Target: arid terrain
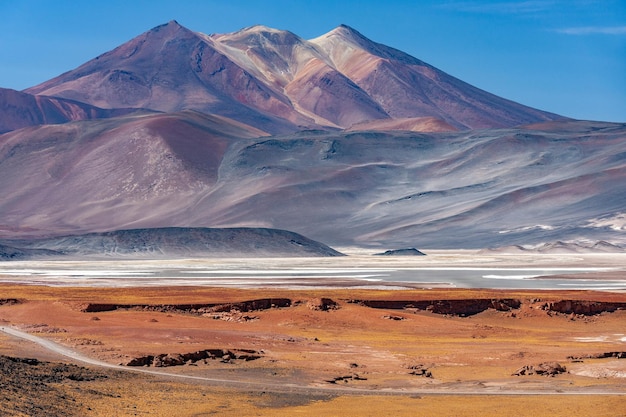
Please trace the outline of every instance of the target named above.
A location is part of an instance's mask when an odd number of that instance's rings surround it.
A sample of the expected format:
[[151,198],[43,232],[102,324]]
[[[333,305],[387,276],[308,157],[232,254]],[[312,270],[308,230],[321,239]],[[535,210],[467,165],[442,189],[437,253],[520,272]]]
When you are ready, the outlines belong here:
[[[572,415],[620,416],[626,409],[626,328],[626,294],[622,292],[459,289],[394,289],[335,286],[287,288],[238,288],[182,286],[130,288],[21,285],[5,282],[1,285],[0,328],[20,331],[54,344],[45,346],[0,331],[0,364],[3,370],[1,408],[5,415],[128,415],[181,416],[234,415]],[[624,281],[623,255],[581,256],[574,258],[562,256],[564,266],[614,267],[609,271],[585,273],[582,279]],[[383,263],[401,265],[435,265],[444,262],[468,267],[472,256],[441,254],[415,258],[385,257]],[[555,261],[555,255],[481,256],[477,260],[514,267]],[[356,266],[380,261],[352,255]],[[348,262],[345,257],[319,261],[324,265]]]
[[492,248],[515,245],[539,245],[560,241],[577,244],[601,241],[624,246],[626,124],[573,119],[525,106],[479,89],[397,49],[371,40],[345,24],[309,41],[292,32],[256,25],[232,33],[202,34],[172,21],[147,31],[67,72],[23,91],[0,90],[0,240],[58,237],[129,230],[174,227],[234,228],[239,227],[272,228],[294,232],[330,246],[464,248]]
[[0,89],[0,416],[273,416],[277,415],[398,416],[626,416],[626,124],[572,119],[510,101],[469,84],[395,48],[373,41],[344,24],[309,41],[291,32],[258,25],[230,33],[205,34],[187,29],[173,20],[145,32],[63,74],[21,91]]

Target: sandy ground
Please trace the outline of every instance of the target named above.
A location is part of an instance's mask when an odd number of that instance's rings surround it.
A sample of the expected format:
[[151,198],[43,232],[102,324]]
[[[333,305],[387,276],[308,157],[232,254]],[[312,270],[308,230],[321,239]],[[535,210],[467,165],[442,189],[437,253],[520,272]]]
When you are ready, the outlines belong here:
[[[167,353],[173,355],[211,349],[255,351],[260,358],[250,361],[211,359],[164,368],[142,368],[176,374],[225,380],[221,383],[107,370],[109,378],[90,381],[69,381],[55,386],[59,393],[54,401],[80,403],[75,415],[145,415],[165,416],[238,415],[569,415],[626,416],[626,358],[588,359],[601,353],[626,351],[626,309],[592,315],[553,313],[542,308],[546,303],[564,300],[626,303],[626,294],[618,292],[578,291],[499,291],[484,289],[429,289],[399,290],[344,288],[323,289],[183,287],[120,288],[54,287],[0,284],[0,323],[58,343],[87,356],[113,364],[125,364],[133,358]],[[622,280],[622,256],[547,256],[522,259],[500,255],[480,258],[445,253],[416,260],[382,259],[382,264],[479,265],[526,265],[611,268],[612,279]],[[398,301],[504,299],[520,299],[522,307],[508,311],[489,309],[474,315],[440,314],[420,309],[373,308],[354,300]],[[289,306],[243,311],[232,308],[219,312],[163,309],[163,305],[238,303],[266,298],[290,300]],[[0,333],[0,354],[60,362],[74,362],[31,343]],[[568,372],[551,377],[535,375],[512,376],[520,367],[558,361]],[[298,260],[300,264],[337,267],[337,262],[355,266],[370,264],[366,256],[329,260]],[[106,311],[83,312],[88,304],[115,304],[117,308]],[[262,265],[270,260],[248,260]],[[6,415],[27,415],[14,411]]]

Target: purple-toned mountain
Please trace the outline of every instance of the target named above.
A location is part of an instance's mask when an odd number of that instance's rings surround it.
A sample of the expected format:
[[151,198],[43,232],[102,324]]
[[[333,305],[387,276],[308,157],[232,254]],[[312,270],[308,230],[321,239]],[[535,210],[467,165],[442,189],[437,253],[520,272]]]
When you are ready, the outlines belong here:
[[355,30],[343,24],[330,32],[311,41],[325,52],[330,58],[332,65],[347,76],[377,102],[391,118],[423,117],[428,116],[438,118],[460,129],[472,128],[507,127],[530,123],[535,120],[548,120],[557,118],[558,116],[527,107],[496,96],[479,89],[449,75],[444,72],[401,51],[371,41]]
[[452,129],[465,129],[512,126],[557,119],[561,117],[503,99],[471,86],[405,53],[372,41],[347,26],[341,26],[318,38],[307,41],[290,32],[259,26],[250,27],[234,33],[209,35],[191,31],[173,21],[149,31],[69,72],[27,90],[28,93],[67,98],[104,108],[135,107],[167,112],[189,109],[225,116],[271,133],[281,133],[319,127],[348,128],[358,123],[380,121],[389,129],[391,119],[431,118],[437,122],[427,124],[440,131],[444,125]]
[[[52,234],[131,228],[139,220],[148,227],[159,227],[164,224],[180,224],[201,194],[216,184],[224,153],[232,141],[263,136],[264,132],[220,116],[212,116],[193,111],[179,113],[123,116],[114,118],[43,126],[18,130],[0,135],[0,214],[0,236],[18,236]],[[34,219],[40,215],[33,213],[44,213],[45,219]]]
[[[441,133],[308,131],[271,137],[243,123],[194,111],[176,113],[129,116],[26,128],[0,135],[0,239],[59,236],[124,229],[176,227],[263,227],[290,230],[327,244],[388,247],[479,248],[558,241],[604,240],[626,244],[626,125],[595,122],[565,121],[545,123],[529,127]],[[24,247],[2,242],[16,257]]]
[[131,113],[137,109],[103,109],[90,105],[72,100],[54,97],[37,96],[10,89],[0,88],[0,134],[25,127],[37,125],[65,123],[71,121],[113,117]]
[[[460,81],[407,54],[371,41],[345,25],[309,42],[289,32],[255,26],[231,34],[203,35],[171,22],[147,32],[76,69],[24,92],[0,89],[0,128],[11,131],[0,135],[0,238],[8,239],[73,235],[124,229],[178,227],[264,227],[290,230],[329,244],[391,247],[478,248],[557,241],[605,240],[626,245],[626,125],[565,119],[499,98]],[[3,242],[5,257],[28,256],[23,247]],[[115,117],[133,108],[148,110]]]

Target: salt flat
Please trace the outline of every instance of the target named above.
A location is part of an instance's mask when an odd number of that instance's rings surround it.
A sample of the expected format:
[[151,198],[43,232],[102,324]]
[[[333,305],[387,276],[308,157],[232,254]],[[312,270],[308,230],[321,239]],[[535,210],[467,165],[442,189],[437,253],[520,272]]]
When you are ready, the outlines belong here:
[[418,288],[482,288],[505,289],[539,289],[550,290],[567,289],[617,291],[626,291],[626,254],[521,254],[511,255],[501,254],[487,255],[472,251],[429,251],[427,256],[409,257],[393,257],[373,256],[364,249],[344,249],[350,256],[326,258],[251,258],[148,260],[42,261],[0,262],[0,282],[31,285],[105,287],[176,286],[202,286],[256,288],[270,287],[305,288]]

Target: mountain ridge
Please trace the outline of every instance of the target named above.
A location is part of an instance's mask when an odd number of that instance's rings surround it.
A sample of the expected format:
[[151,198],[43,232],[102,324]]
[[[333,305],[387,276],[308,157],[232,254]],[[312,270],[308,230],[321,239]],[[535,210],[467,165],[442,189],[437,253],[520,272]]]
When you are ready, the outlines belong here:
[[308,128],[348,128],[355,124],[380,119],[435,117],[457,129],[504,127],[558,119],[563,117],[530,108],[498,97],[471,86],[401,51],[372,41],[345,24],[315,39],[305,40],[291,32],[258,25],[227,34],[207,35],[190,30],[173,21],[154,28],[64,74],[24,91],[31,94],[42,94],[71,99],[104,108],[125,107],[139,107],[168,112],[189,109],[218,114],[258,127],[271,133],[286,133]]
[[104,109],[77,101],[63,98],[39,95],[34,95],[10,89],[0,88],[0,134],[30,126],[65,123],[74,121],[121,116],[135,112],[147,112],[143,109],[124,108]]

